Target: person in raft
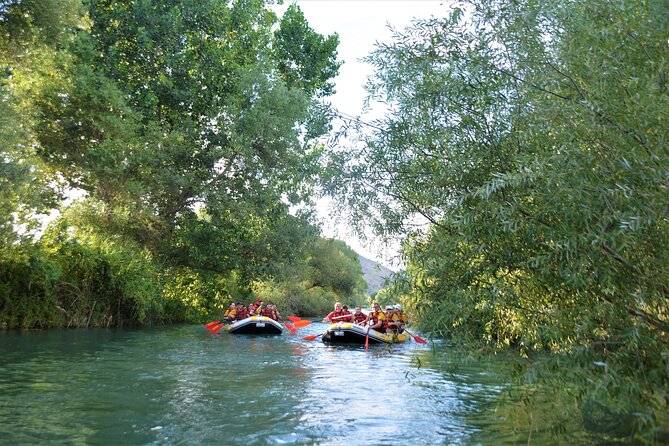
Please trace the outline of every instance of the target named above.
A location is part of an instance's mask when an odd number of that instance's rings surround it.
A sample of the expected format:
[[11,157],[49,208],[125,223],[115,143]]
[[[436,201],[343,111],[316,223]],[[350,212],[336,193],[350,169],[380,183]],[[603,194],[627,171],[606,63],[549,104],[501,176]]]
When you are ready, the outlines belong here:
[[238,301],[236,309],[235,320],[242,320],[248,317],[249,317],[248,310],[245,308],[243,303],[239,302]]
[[376,301],[372,305],[372,309],[367,317],[366,326],[370,329],[382,332],[385,320],[385,316],[380,306]]
[[394,307],[394,314],[393,319],[395,320],[396,318],[398,333],[400,333],[404,331],[404,326],[407,325],[408,320],[406,314],[404,313],[400,304],[396,304]]
[[360,306],[356,306],[355,308],[355,312],[353,314],[352,322],[356,324],[357,325],[364,325],[364,324],[367,319],[367,315],[363,313]]
[[233,301],[233,303],[231,303],[229,308],[225,311],[223,318],[221,322],[225,323],[229,323],[235,319],[236,311],[236,305]]
[[262,310],[261,315],[272,319],[276,321],[280,320],[281,316],[276,307],[276,305],[272,304],[267,304],[265,308]]
[[387,334],[398,333],[399,329],[401,325],[401,321],[399,313],[393,305],[389,305],[386,307],[384,327]]
[[[322,322],[329,322],[334,323],[341,322],[345,322],[349,320],[351,315],[348,311],[344,310],[342,305],[340,302],[336,302],[334,306],[334,311],[330,312],[323,320]],[[344,316],[349,316],[348,318]]]
[[261,315],[262,309],[261,309],[263,301],[259,298],[257,298],[254,303],[249,304],[248,310],[249,316],[257,316]]
[[272,317],[272,318],[277,321],[282,320],[282,317],[277,308],[275,304],[271,304],[273,316]]

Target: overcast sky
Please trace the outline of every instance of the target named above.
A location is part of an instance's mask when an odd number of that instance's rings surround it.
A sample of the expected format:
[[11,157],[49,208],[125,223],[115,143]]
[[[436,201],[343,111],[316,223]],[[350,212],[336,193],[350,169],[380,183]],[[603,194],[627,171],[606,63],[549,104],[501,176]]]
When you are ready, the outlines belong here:
[[[334,107],[341,112],[354,116],[360,114],[365,96],[364,85],[368,76],[372,73],[372,67],[359,61],[373,51],[375,42],[390,42],[392,36],[387,24],[400,30],[409,24],[414,17],[422,19],[445,15],[447,6],[443,0],[296,0],[302,10],[311,27],[320,34],[329,35],[336,32],[339,36],[338,59],[344,62],[336,79],[336,94],[330,98]],[[331,222],[324,226],[324,235],[344,240],[361,255],[379,261],[389,267],[394,267],[383,256],[392,256],[397,247],[387,246],[366,246],[350,234],[350,230],[344,226]],[[320,214],[325,219],[329,202],[323,201],[319,207]],[[291,2],[287,1],[283,7],[284,11]]]

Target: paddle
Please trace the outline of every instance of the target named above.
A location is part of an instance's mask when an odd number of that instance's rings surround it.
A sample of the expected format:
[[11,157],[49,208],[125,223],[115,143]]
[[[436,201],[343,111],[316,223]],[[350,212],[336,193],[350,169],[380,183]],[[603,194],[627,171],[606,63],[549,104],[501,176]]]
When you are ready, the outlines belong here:
[[213,325],[208,325],[210,324],[205,325],[206,329],[212,334],[214,334],[218,332],[224,325],[224,324],[219,321],[215,321],[217,322]]
[[296,335],[296,328],[291,324],[285,321],[284,322],[285,327],[294,335],[295,333]]
[[297,320],[299,321],[294,321],[294,324],[295,328],[303,328],[311,324],[312,322],[313,321],[303,320]]
[[369,331],[371,327],[369,324],[368,327],[366,335],[365,345],[365,349],[368,350],[369,340]]
[[315,335],[309,335],[302,338],[303,340],[312,341],[316,339],[319,335],[317,334]]
[[405,329],[404,331],[414,338],[414,340],[418,343],[423,344],[427,344],[428,342],[422,338],[409,332],[409,331]]
[[297,328],[302,328],[307,326],[311,324],[313,322],[311,321],[305,320],[300,318],[296,316],[287,316],[286,318],[293,322],[293,325]]
[[351,314],[347,314],[349,315],[345,315],[336,317],[334,317],[330,320],[333,321],[341,319],[349,319],[353,317],[355,315]]

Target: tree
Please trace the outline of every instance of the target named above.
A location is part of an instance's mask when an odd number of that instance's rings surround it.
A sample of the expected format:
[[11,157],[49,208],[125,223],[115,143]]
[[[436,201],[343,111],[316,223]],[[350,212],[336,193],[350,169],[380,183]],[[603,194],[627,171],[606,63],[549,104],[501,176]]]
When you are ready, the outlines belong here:
[[[319,151],[312,148],[311,141],[299,140],[313,102],[311,96],[327,82],[328,76],[287,84],[280,79],[279,61],[271,50],[275,17],[262,1],[204,2],[186,0],[157,3],[91,1],[88,11],[92,28],[78,34],[61,66],[63,75],[52,77],[49,87],[37,101],[41,113],[37,133],[43,158],[74,186],[88,191],[94,207],[100,210],[96,224],[114,232],[124,232],[152,249],[178,264],[188,261],[194,267],[232,268],[253,264],[240,260],[249,255],[248,249],[266,249],[255,235],[246,239],[255,241],[252,248],[234,243],[221,243],[222,247],[237,246],[241,251],[228,250],[220,258],[239,259],[235,264],[215,262],[211,257],[183,252],[203,237],[209,240],[221,235],[220,227],[228,227],[226,235],[244,234],[248,228],[274,227],[273,219],[287,219],[285,200],[300,201],[308,189],[309,172],[317,165]],[[328,45],[306,65],[331,66],[330,74],[336,73],[336,46]],[[323,38],[307,27],[302,41],[306,44]],[[302,14],[293,7],[290,14]]]
[[[654,389],[668,385],[656,372],[667,364],[660,351],[666,350],[669,327],[667,182],[668,163],[666,118],[669,114],[669,87],[666,76],[668,23],[666,2],[576,2],[559,0],[527,3],[488,0],[465,2],[447,18],[419,21],[403,32],[396,32],[394,42],[380,47],[366,59],[378,69],[369,84],[370,96],[391,106],[385,118],[376,122],[361,151],[331,158],[335,167],[346,174],[332,182],[332,193],[357,208],[356,215],[367,213],[382,233],[406,236],[407,279],[416,309],[436,333],[499,348],[513,346],[525,354],[546,349],[556,353],[578,354],[616,369],[616,376],[603,376],[600,381],[624,414],[644,407],[649,418],[636,417],[636,428],[650,434],[643,424],[665,409],[666,403],[654,399]],[[417,219],[427,224],[426,230],[411,230]]]
[[[38,176],[47,187],[56,184],[82,191],[84,198],[55,223],[91,242],[113,240],[120,252],[148,251],[147,258],[161,268],[184,271],[184,276],[208,275],[207,286],[220,286],[216,276],[242,281],[248,290],[252,281],[286,275],[290,262],[301,262],[312,230],[306,218],[290,216],[289,206],[309,201],[322,150],[314,141],[327,129],[319,115],[321,97],[327,95],[329,78],[337,73],[336,37],[325,38],[312,31],[296,7],[289,13],[305,52],[302,58],[297,48],[282,54],[273,51],[280,41],[276,16],[263,0],[210,1],[174,0],[161,2],[95,0],[81,4],[73,0],[64,2],[9,1],[0,6],[3,72],[1,98],[13,114],[2,114],[12,123],[2,131],[15,132],[0,172],[1,205],[7,204],[0,221],[4,228],[15,225],[14,212],[28,204],[27,187],[37,190],[34,180]],[[294,70],[283,63],[287,56],[306,61],[291,81],[286,80]],[[95,261],[96,249],[82,250]],[[18,185],[15,191],[4,185],[10,181]],[[61,250],[51,243],[47,251]],[[214,308],[215,303],[197,308]]]
[[[254,297],[260,297],[266,302],[271,302],[279,305],[283,312],[308,316],[321,316],[328,313],[336,301],[341,301],[349,305],[363,304],[366,287],[358,255],[342,241],[317,237],[314,232],[311,237],[304,239],[303,251],[307,256],[299,256],[301,261],[292,263],[292,274],[254,283]],[[284,271],[291,271],[289,267]]]
[[330,288],[342,298],[346,299],[361,297],[366,289],[366,284],[363,277],[361,265],[357,254],[343,242],[338,240],[321,238],[312,246],[312,253],[309,259],[309,264],[311,271],[311,278],[315,286]]
[[337,34],[332,35],[325,38],[311,28],[297,5],[293,3],[283,15],[278,29],[275,33],[274,52],[278,61],[278,69],[287,85],[302,89],[309,94],[314,94],[318,97],[334,94],[334,84],[330,81],[337,75],[341,62],[336,61],[337,51],[336,51],[339,41]]
[[17,231],[20,227],[23,235],[29,234],[35,225],[35,216],[54,206],[58,197],[54,182],[48,176],[45,167],[36,155],[34,136],[30,127],[34,121],[33,110],[17,90],[29,88],[39,88],[46,73],[53,69],[56,49],[68,39],[66,30],[79,24],[79,0],[58,1],[25,1],[7,1],[0,3],[0,232],[0,246],[5,254],[21,235]]

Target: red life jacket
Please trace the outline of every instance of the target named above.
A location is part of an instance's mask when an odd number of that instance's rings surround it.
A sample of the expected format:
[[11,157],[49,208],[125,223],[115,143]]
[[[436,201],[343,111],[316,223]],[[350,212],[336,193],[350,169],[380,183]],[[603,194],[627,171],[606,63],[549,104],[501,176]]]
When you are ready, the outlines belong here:
[[240,311],[238,310],[235,316],[236,320],[240,320],[244,319],[248,317],[248,312],[246,308],[244,308]]
[[359,314],[353,314],[354,318],[354,322],[357,323],[365,321],[367,318],[367,316],[363,313],[362,312]]
[[273,311],[267,308],[264,308],[261,313],[262,316],[268,317],[272,319],[276,320],[276,318]]
[[342,318],[343,319],[332,320],[335,318],[346,315],[348,313],[343,310],[338,312],[337,311],[333,311],[327,315],[326,319],[329,319],[334,323],[346,321]]

